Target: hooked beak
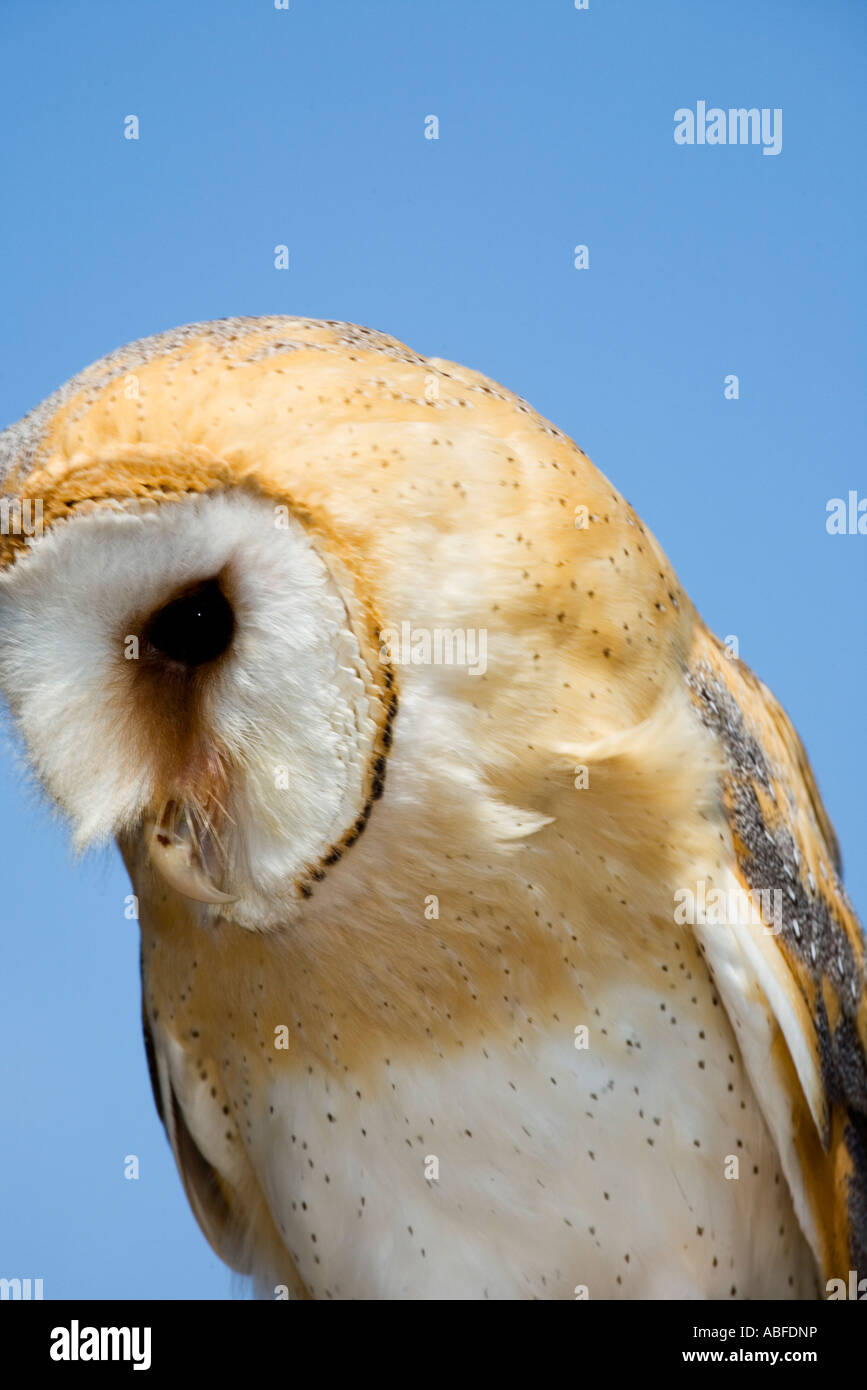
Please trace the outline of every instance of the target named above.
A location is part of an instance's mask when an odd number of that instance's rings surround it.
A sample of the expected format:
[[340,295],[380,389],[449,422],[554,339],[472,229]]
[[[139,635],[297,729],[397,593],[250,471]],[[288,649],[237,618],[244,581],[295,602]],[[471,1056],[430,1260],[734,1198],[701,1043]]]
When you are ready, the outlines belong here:
[[197,902],[219,905],[238,901],[237,895],[225,894],[217,888],[206,865],[202,844],[191,823],[189,813],[172,800],[166,803],[157,819],[146,824],[145,831],[147,848],[151,864],[163,880],[178,893]]

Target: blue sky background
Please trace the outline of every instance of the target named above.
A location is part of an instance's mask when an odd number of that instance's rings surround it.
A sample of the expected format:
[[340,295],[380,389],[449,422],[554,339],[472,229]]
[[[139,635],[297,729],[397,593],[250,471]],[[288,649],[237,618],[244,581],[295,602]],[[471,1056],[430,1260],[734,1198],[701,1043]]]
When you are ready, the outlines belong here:
[[[867,537],[826,535],[826,500],[867,486],[865,423],[867,311],[864,268],[867,9],[860,0],[595,1],[582,13],[568,0],[293,0],[285,13],[268,0],[3,1],[0,11],[0,326],[0,427],[17,418],[73,373],[122,343],[181,323],[236,314],[287,313],[355,321],[388,331],[422,352],[462,361],[515,389],[578,441],[654,530],[704,617],[779,695],[803,737],[842,843],[852,898],[867,916],[864,838]],[[123,918],[128,883],[114,854],[75,867],[62,831],[16,773],[7,737],[0,751],[0,832],[5,907],[0,932],[0,1275],[44,1277],[46,1297],[227,1297],[235,1286],[190,1216],[150,1095],[140,1035],[137,926]],[[783,150],[675,146],[673,112],[702,98],[710,105],[783,108]],[[290,245],[291,270],[273,269],[276,244]],[[723,399],[725,374],[739,374],[741,399]],[[139,1155],[141,1180],[124,1180],[124,1155]],[[122,138],[126,115],[140,116],[139,142]],[[575,244],[590,246],[590,269],[573,269]],[[439,116],[440,140],[424,139],[424,118]]]

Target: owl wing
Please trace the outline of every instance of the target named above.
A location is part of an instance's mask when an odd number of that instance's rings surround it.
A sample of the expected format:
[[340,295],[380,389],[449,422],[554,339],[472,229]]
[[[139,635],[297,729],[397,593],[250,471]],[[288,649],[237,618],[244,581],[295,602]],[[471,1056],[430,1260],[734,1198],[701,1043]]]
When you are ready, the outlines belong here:
[[738,660],[732,660],[714,637],[702,630],[694,644],[687,683],[700,718],[717,739],[723,755],[722,801],[734,851],[732,873],[738,886],[765,910],[743,914],[736,924],[698,928],[697,934],[735,1030],[753,1085],[778,1148],[800,1221],[826,1278],[846,1278],[850,1269],[867,1272],[867,993],[864,932],[843,889],[838,846],[804,750],[786,714],[765,686]]
[[143,1033],[147,1065],[156,1108],[167,1134],[191,1209],[211,1246],[224,1262],[240,1273],[250,1274],[250,1264],[237,1237],[239,1226],[230,1191],[215,1168],[206,1160],[191,1134],[172,1082],[167,1060],[157,1048],[152,1028],[143,999],[142,1017]]
[[142,1023],[147,1064],[156,1107],[167,1134],[190,1207],[204,1235],[218,1256],[231,1268],[244,1275],[254,1275],[258,1293],[272,1297],[274,1287],[284,1285],[293,1299],[309,1299],[308,1293],[275,1228],[256,1176],[247,1168],[241,1173],[236,1163],[223,1172],[203,1154],[203,1148],[218,1149],[221,1129],[219,1107],[189,1098],[195,1094],[191,1055],[150,1017],[143,988]]

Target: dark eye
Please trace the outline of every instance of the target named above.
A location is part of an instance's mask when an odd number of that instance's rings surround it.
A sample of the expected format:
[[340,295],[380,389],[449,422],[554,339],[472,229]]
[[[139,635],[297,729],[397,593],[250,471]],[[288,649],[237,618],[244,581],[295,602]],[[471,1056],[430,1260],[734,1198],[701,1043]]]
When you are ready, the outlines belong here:
[[172,660],[190,667],[196,667],[215,660],[226,651],[233,637],[235,622],[233,610],[217,580],[213,579],[200,584],[169,603],[154,615],[146,631],[146,639],[153,648]]

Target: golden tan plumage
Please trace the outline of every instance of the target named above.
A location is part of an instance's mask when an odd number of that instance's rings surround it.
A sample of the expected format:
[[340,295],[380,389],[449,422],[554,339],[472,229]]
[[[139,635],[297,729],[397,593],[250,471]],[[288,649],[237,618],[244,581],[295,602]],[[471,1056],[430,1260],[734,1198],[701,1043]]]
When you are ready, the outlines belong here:
[[[637,1126],[622,1188],[622,1223],[634,1221],[628,1187],[681,1162],[681,1121],[668,1123],[631,1096],[670,1068],[681,1077],[685,1123],[695,1105],[697,1138],[689,1140],[683,1181],[715,1193],[711,1206],[744,1208],[743,1224],[720,1247],[748,1285],[737,1292],[806,1290],[811,1280],[793,1223],[783,1218],[745,1250],[770,1195],[736,1195],[721,1177],[724,1156],[740,1142],[726,1096],[744,1094],[752,1138],[765,1159],[777,1148],[802,1226],[827,1280],[855,1267],[865,1252],[864,939],[839,882],[833,834],[802,748],[775,699],[707,633],[663,554],[626,502],[571,442],[522,401],[462,366],[422,358],[384,335],[301,319],[232,320],[196,326],[115,353],[86,371],[33,417],[0,437],[5,490],[41,500],[48,532],[104,509],[135,511],[194,504],[231,489],[290,512],[322,562],[345,607],[371,727],[364,735],[364,774],[352,813],[291,876],[273,922],[230,909],[204,912],[170,889],[151,870],[135,816],[115,828],[141,904],[146,1031],[152,1034],[153,1084],[196,1217],[219,1253],[298,1295],[438,1296],[452,1277],[408,1264],[399,1281],[346,1269],[368,1128],[379,1125],[384,1137],[378,1165],[393,1164],[410,1214],[418,1201],[445,1202],[444,1189],[420,1181],[421,1200],[396,1154],[416,1160],[409,1107],[392,1132],[391,1095],[429,1084],[456,1134],[473,1137],[469,1057],[494,1060],[502,1081],[503,1134],[490,1133],[480,1172],[526,1142],[507,1111],[526,1076],[539,1072],[532,1105],[565,1127],[581,1119],[567,1085],[583,1086],[572,1027],[588,1018],[600,1030],[595,1057],[624,1109],[607,1124]],[[478,1244],[500,1272],[469,1279],[467,1296],[572,1296],[607,1218],[609,1196],[577,1177],[576,1211],[562,1212],[559,1168],[546,1178],[558,1234],[557,1275],[520,1249],[525,1193],[518,1176],[502,1177],[504,1195]],[[275,1172],[285,1133],[269,1113],[295,1113],[293,1095],[319,1086],[301,1120],[326,1155],[335,1123],[350,1172],[328,1175],[328,1203],[344,1192],[348,1216],[319,1255]],[[174,713],[171,728],[184,725],[184,754],[155,719],[136,721],[136,737],[156,769],[149,813],[181,792],[201,802],[240,776],[204,713],[200,725]],[[631,1276],[647,1296],[728,1293],[734,1276],[703,1254],[705,1218],[660,1217],[659,1247],[671,1246],[673,1266],[654,1276],[652,1232],[635,1236]],[[673,893],[699,880],[786,892],[778,935],[742,922],[695,930],[674,925]],[[488,668],[481,676],[396,664],[378,651],[383,629],[485,630]],[[694,1031],[682,1045],[666,1022],[647,1035],[677,980],[713,977],[676,996]],[[27,564],[26,538],[0,537],[0,561],[10,575]],[[628,1292],[607,1255],[596,1275],[602,1296]],[[355,1103],[372,1105],[370,1123],[342,1126]],[[27,711],[28,693],[5,681],[15,713]],[[430,1216],[435,1233],[467,1202]],[[547,1171],[547,1154],[526,1157],[527,1173]],[[291,1029],[292,1047],[275,1050],[275,1029]],[[378,1240],[399,1242],[383,1211]],[[425,899],[439,898],[440,917],[425,920]],[[32,753],[51,790],[50,759]],[[579,1125],[566,1142],[588,1150]],[[313,1181],[305,1166],[286,1181]]]

